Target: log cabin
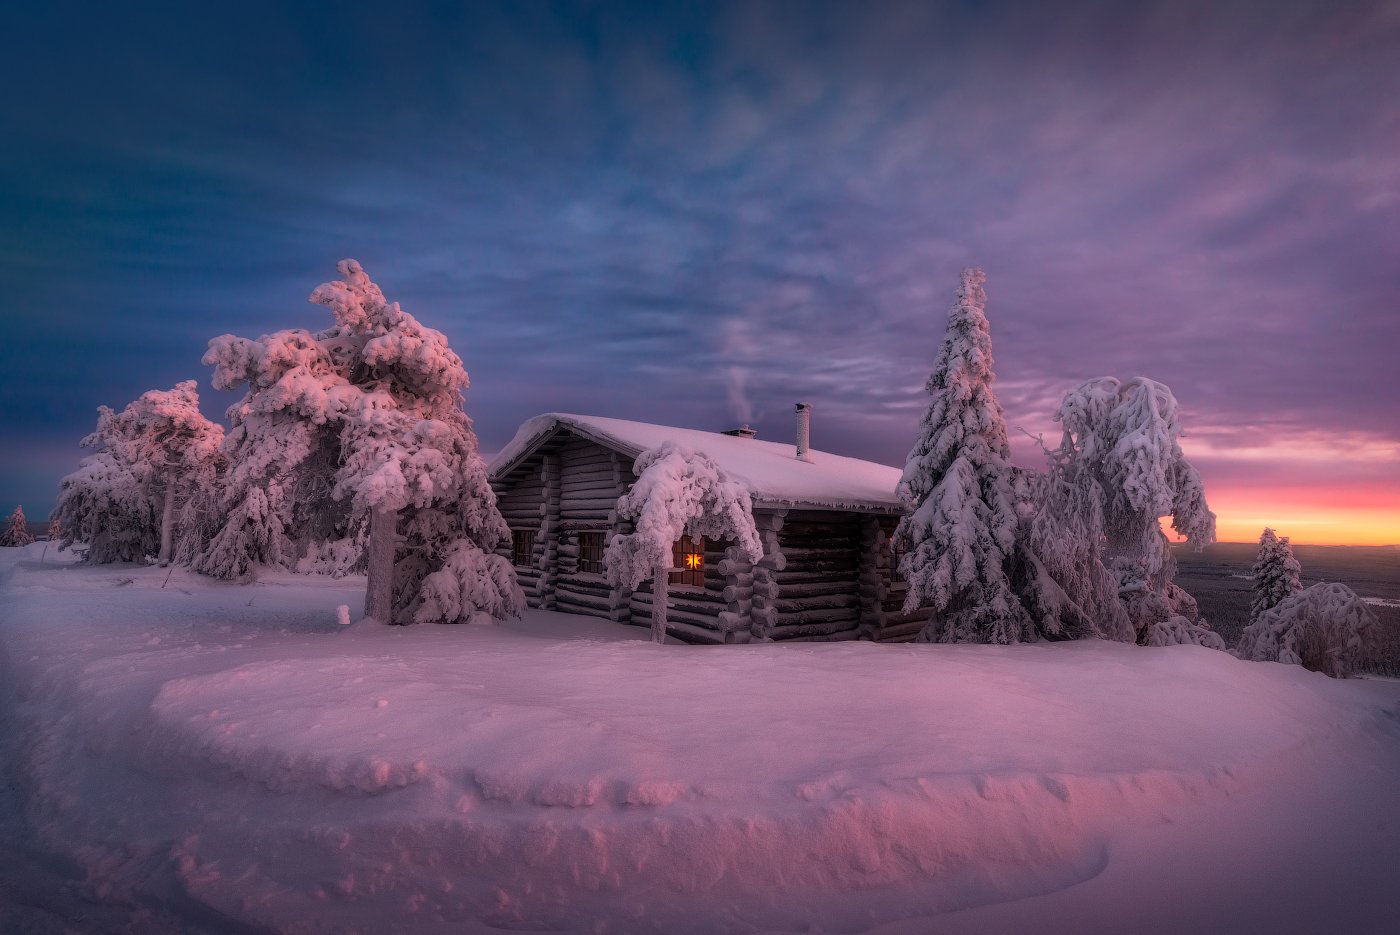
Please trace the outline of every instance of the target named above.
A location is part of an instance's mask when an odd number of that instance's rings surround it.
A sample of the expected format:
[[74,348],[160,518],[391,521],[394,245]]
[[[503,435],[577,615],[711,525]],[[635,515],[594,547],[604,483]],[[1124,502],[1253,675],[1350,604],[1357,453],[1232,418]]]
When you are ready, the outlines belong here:
[[748,428],[714,432],[583,415],[550,413],[528,420],[491,463],[491,483],[512,534],[502,553],[512,560],[529,606],[650,627],[653,595],[650,581],[633,591],[608,585],[602,559],[609,536],[632,530],[617,517],[617,500],[637,480],[632,466],[639,454],[668,440],[705,453],[749,490],[764,555],[755,563],[728,542],[684,537],[673,546],[674,566],[669,579],[668,634],[689,643],[744,643],[756,641],[914,640],[928,615],[901,612],[905,589],[890,538],[903,510],[896,495],[900,469],[814,450],[809,445],[811,406],[799,403],[796,444],[762,441]]

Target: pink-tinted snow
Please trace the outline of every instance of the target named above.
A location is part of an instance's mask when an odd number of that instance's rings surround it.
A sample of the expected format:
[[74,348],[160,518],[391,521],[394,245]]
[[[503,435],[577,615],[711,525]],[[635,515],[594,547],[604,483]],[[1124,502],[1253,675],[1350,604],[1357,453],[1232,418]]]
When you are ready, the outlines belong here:
[[4,751],[17,768],[38,845],[79,865],[85,899],[159,907],[161,918],[292,932],[474,932],[497,928],[582,932],[927,931],[1145,931],[1226,930],[1309,931],[1324,917],[1344,931],[1365,931],[1400,907],[1392,876],[1400,856],[1400,804],[1392,792],[1400,760],[1400,682],[1330,680],[1293,666],[1245,662],[1200,647],[1147,648],[1091,641],[1006,647],[846,644],[697,647],[649,644],[646,631],[594,619],[533,611],[516,625],[342,627],[339,605],[356,603],[363,579],[328,580],[276,573],[247,588],[153,568],[83,568],[31,548],[0,551],[0,674],[6,697]]

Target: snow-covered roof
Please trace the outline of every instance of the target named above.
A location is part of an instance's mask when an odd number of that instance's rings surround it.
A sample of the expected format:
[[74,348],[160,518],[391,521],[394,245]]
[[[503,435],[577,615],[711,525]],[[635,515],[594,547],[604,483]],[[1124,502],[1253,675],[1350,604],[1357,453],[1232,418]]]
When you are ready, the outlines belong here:
[[668,440],[709,455],[727,474],[746,485],[756,505],[764,505],[889,512],[903,511],[895,492],[902,471],[892,466],[811,450],[810,463],[797,460],[793,442],[774,442],[728,435],[721,433],[578,414],[546,413],[524,422],[512,440],[491,460],[491,476],[502,477],[561,428],[633,457]]

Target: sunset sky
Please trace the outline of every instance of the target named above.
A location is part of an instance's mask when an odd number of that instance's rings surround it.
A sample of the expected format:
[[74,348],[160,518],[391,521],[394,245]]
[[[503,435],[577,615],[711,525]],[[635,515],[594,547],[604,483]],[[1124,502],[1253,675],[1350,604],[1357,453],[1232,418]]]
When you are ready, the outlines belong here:
[[1204,477],[1223,540],[1254,540],[1266,523],[1301,543],[1400,543],[1400,2],[668,4],[664,3],[372,4],[10,4],[0,65],[0,274],[7,339],[0,343],[0,507],[44,515],[101,403],[119,407],[144,390],[196,377],[212,417],[232,398],[211,392],[200,357],[209,337],[325,324],[305,296],[352,256],[408,311],[448,334],[474,378],[467,404],[486,452],[501,448],[524,418],[555,409],[722,430],[747,419],[768,439],[791,438],[793,401],[814,403],[813,445],[838,453],[902,464],[961,265],[985,267],[999,383],[1020,464],[1035,464],[1033,433],[1056,439],[1051,414],[1064,391],[1095,375],[1148,376],[1171,385],[1186,411],[1186,450]]

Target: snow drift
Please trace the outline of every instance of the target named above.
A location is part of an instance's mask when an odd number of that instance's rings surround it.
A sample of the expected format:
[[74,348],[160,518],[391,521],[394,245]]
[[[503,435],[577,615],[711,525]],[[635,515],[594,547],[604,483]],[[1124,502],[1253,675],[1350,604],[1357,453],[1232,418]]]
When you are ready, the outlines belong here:
[[[1084,882],[1104,878],[1139,895],[1188,887],[1162,923],[1183,924],[1205,904],[1188,882],[1203,853],[1228,862],[1250,837],[1293,828],[1316,851],[1340,834],[1366,864],[1347,869],[1362,882],[1400,855],[1394,830],[1400,809],[1373,781],[1400,766],[1400,685],[1336,681],[1291,667],[1251,664],[1199,647],[1146,648],[1096,641],[1012,646],[754,645],[707,649],[646,643],[644,630],[538,611],[507,627],[342,627],[337,611],[361,582],[273,574],[257,585],[236,589],[178,571],[164,589],[165,570],[41,564],[33,547],[6,555],[0,635],[0,676],[6,691],[5,754],[18,768],[38,842],[83,866],[92,898],[191,908],[204,920],[293,932],[365,931],[458,932],[498,928],[576,931],[910,931],[977,926],[978,912],[1035,914],[1035,899],[1095,890]],[[1280,906],[1308,891],[1280,849],[1250,870],[1275,885]],[[1190,856],[1176,877],[1151,863],[1164,822],[1182,822]],[[1346,918],[1396,909],[1395,894],[1377,889]],[[1199,828],[1191,816],[1233,802],[1251,806]],[[1320,826],[1294,799],[1340,809]]]

